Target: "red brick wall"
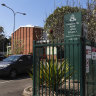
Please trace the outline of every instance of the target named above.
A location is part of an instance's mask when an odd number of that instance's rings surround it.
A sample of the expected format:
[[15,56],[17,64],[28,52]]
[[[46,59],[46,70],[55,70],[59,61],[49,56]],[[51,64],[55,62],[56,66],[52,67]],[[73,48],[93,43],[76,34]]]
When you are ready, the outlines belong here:
[[33,53],[33,28],[30,28],[30,53]]
[[[21,47],[23,46],[24,48],[24,36],[23,27],[21,27],[20,30],[20,36],[21,34],[20,38],[22,45],[21,43]],[[24,52],[24,49],[22,48],[22,52]]]
[[24,53],[25,55],[27,51],[26,46],[27,46],[26,41],[26,29],[28,28],[23,28],[24,34]]
[[13,32],[11,35],[11,50],[13,50]]
[[[31,27],[21,27],[15,31],[14,34],[14,41],[17,40],[21,40],[21,42],[22,42],[24,47],[23,54],[26,54],[33,53],[33,40],[40,40],[40,39],[42,35],[43,29],[39,28]],[[13,40],[13,33],[12,35],[11,43],[11,47],[13,46],[13,42],[12,44]],[[21,45],[22,45],[22,44],[21,43]],[[18,49],[17,48],[17,50],[18,50]]]
[[31,28],[27,28],[27,47],[26,45],[27,49],[27,54],[30,53],[30,48],[29,50],[30,44],[30,40],[29,42],[30,38],[30,33],[29,29]]

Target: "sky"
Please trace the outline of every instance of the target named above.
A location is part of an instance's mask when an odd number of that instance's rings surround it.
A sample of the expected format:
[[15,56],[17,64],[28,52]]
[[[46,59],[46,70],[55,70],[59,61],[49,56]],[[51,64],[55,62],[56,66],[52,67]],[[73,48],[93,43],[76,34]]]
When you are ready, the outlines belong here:
[[[7,6],[13,9],[15,13],[16,12],[19,12],[26,13],[26,15],[16,14],[16,16],[15,21],[16,19],[15,26],[15,30],[19,28],[20,26],[24,26],[28,25],[37,26],[43,27],[44,26],[44,22],[46,19],[56,8],[57,7],[65,6],[66,5],[66,1],[68,0],[0,0],[0,26],[3,26],[5,35],[7,37],[11,36],[12,32],[13,32],[14,20],[13,12],[9,9],[1,5],[2,4],[4,3]],[[86,6],[86,0],[80,0],[80,4],[83,6]],[[79,4],[78,1],[79,0],[74,0],[75,1],[75,5],[78,5]],[[73,2],[69,2],[71,6],[72,3]],[[71,0],[69,0],[71,1],[73,0]]]

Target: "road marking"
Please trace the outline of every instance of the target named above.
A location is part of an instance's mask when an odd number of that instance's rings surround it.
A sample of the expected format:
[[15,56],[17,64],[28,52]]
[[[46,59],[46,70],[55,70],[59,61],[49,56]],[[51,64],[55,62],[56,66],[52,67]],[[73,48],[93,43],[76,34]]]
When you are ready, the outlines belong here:
[[0,82],[1,84],[8,83],[14,80],[12,80],[8,81]]
[[[0,84],[9,83],[13,81],[22,81],[19,79],[15,79],[17,80],[11,80],[5,81],[1,81]],[[26,79],[21,79],[24,80],[28,80]],[[28,78],[28,79],[32,80],[29,78]]]

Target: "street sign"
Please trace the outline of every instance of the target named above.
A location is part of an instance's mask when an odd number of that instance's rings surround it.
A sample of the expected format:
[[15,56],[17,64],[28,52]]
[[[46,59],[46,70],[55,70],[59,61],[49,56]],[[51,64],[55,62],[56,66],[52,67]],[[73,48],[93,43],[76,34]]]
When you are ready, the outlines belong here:
[[96,60],[96,48],[94,47],[92,47],[92,60]]
[[81,12],[78,12],[74,13],[66,14],[64,17],[64,39],[67,40],[78,40],[79,37],[80,39],[82,29],[81,26],[81,22],[82,24],[81,19]]
[[[81,26],[81,22],[82,24],[81,19],[81,12],[74,12],[76,13],[72,13],[64,15],[64,39],[66,43],[67,43],[69,44],[65,47],[64,48],[64,54],[66,57],[64,58],[67,58],[70,63],[70,65],[72,65],[76,66],[77,70],[76,68],[77,71],[80,63],[79,61],[78,63],[80,56],[81,58],[81,54],[79,55],[77,54],[81,52],[81,46],[75,47],[76,46],[71,46],[71,44],[75,44],[74,45],[78,43],[80,43],[79,40],[79,39],[81,36],[82,29]],[[76,79],[79,77],[76,75],[73,77]],[[74,61],[75,59],[75,63]]]
[[91,51],[91,46],[86,46],[86,57],[87,59],[91,59],[92,52]]
[[86,73],[89,73],[89,59],[86,59]]

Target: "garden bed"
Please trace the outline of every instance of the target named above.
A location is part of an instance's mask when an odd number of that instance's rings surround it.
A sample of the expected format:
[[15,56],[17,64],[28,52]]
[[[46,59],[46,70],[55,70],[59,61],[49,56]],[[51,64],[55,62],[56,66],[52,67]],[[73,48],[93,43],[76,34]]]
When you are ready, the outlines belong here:
[[[71,80],[70,83],[69,82],[68,80],[66,81],[66,89],[65,89],[65,84],[64,84],[58,89],[58,91],[55,92],[55,91],[54,92],[50,90],[50,91],[49,91],[49,88],[43,86],[43,88],[42,87],[40,87],[40,90],[39,93],[40,93],[40,96],[42,96],[42,94],[43,94],[43,96],[49,96],[49,94],[50,94],[50,96],[53,96],[54,93],[54,96],[56,96],[56,94],[58,94],[58,96],[61,96],[62,93],[62,96],[73,96],[74,93],[74,96],[80,96],[80,83],[79,83],[77,81],[73,83],[73,81]],[[23,92],[23,96],[33,96],[32,87],[30,86],[31,87],[25,88]],[[70,89],[69,89],[69,84],[70,84]],[[73,90],[74,89],[74,90]],[[38,92],[38,91],[37,91]],[[43,92],[43,93],[42,93]],[[50,93],[49,92],[50,92]],[[37,94],[38,94],[38,93]]]

